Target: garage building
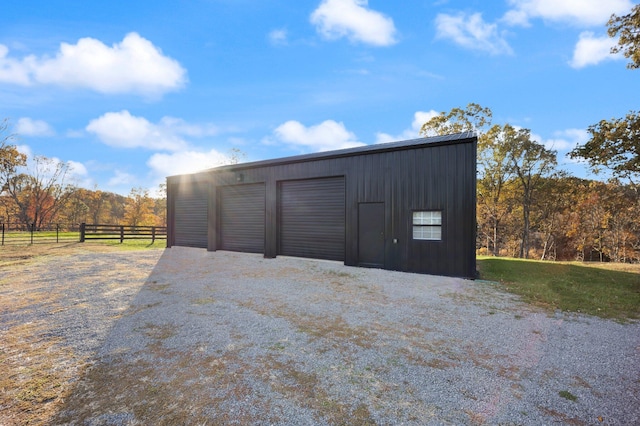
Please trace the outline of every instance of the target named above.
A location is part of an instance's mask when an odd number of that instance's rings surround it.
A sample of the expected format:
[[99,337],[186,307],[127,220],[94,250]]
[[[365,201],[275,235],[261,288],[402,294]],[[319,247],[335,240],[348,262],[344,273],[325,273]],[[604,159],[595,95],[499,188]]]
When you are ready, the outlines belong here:
[[193,174],[172,176],[167,179],[168,227],[167,246],[199,247],[210,251],[221,250],[262,253],[266,259],[282,255],[343,261],[346,265],[372,267],[411,272],[474,278],[476,273],[475,251],[476,227],[476,164],[477,138],[472,132],[425,138],[270,160],[224,166]]

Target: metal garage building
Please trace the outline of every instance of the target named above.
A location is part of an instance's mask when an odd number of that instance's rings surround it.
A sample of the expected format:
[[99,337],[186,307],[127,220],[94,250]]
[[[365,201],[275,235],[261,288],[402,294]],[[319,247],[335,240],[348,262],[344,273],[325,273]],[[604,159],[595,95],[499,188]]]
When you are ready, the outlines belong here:
[[194,174],[174,176],[167,178],[168,226],[167,246],[189,246],[209,249],[262,253],[267,259],[282,255],[338,260],[348,265],[473,278],[476,272],[475,252],[476,166],[477,137],[472,132],[427,138],[220,167]]

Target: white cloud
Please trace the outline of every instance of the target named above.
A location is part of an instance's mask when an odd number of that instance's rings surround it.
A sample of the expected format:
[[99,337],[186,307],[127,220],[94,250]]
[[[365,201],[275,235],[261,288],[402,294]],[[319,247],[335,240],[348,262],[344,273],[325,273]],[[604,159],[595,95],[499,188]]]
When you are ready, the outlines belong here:
[[346,36],[352,41],[378,46],[389,46],[396,42],[395,36],[396,30],[393,20],[381,13],[368,8],[368,0],[324,0],[311,15],[310,20],[320,34],[327,39],[338,39]]
[[127,109],[119,112],[109,112],[96,119],[92,120],[86,127],[86,131],[95,134],[101,141],[110,146],[124,148],[142,148],[158,150],[176,151],[187,148],[187,143],[181,136],[198,137],[212,136],[218,133],[217,127],[210,124],[200,125],[190,124],[181,119],[172,117],[164,117],[156,124],[150,122],[143,117],[132,116]]
[[134,186],[137,180],[135,176],[126,172],[119,170],[115,170],[113,175],[106,184],[110,187],[117,187],[124,186],[130,188]]
[[57,157],[48,157],[40,155],[33,155],[29,146],[17,146],[19,151],[27,156],[27,164],[21,168],[26,172],[31,174],[35,174],[44,182],[50,181],[61,171],[63,166],[68,166],[65,177],[64,183],[75,183],[80,177],[86,177],[88,173],[83,164],[73,161],[63,161]]
[[270,140],[269,143],[276,143],[280,142],[295,147],[309,148],[312,151],[325,151],[362,146],[365,144],[357,140],[356,135],[345,128],[344,124],[331,120],[327,120],[319,124],[307,127],[297,121],[292,120],[286,122],[275,129],[274,133],[276,140]]
[[65,134],[66,137],[69,138],[78,138],[85,137],[85,134],[84,130],[70,129],[68,129]]
[[31,158],[33,155],[31,148],[27,145],[16,145],[16,148],[18,152],[25,155],[29,158]]
[[83,177],[88,175],[88,172],[86,168],[82,163],[70,160],[70,161],[66,162],[69,164],[70,168],[70,174],[77,177]]
[[42,84],[51,84],[66,87],[87,88],[104,94],[134,93],[154,98],[168,92],[180,89],[186,82],[186,70],[175,60],[164,55],[160,49],[136,33],[128,33],[122,41],[109,47],[100,41],[89,37],[80,39],[76,44],[61,43],[59,51],[53,57],[47,56],[38,57],[31,55],[19,60],[9,58],[7,46],[0,45],[0,82],[25,85]]
[[434,110],[428,111],[418,111],[414,113],[414,119],[410,128],[406,129],[399,135],[395,136],[385,133],[380,132],[376,134],[376,143],[381,143],[398,141],[414,139],[420,137],[420,132],[422,125],[434,117],[441,114]]
[[465,48],[472,50],[484,51],[492,55],[505,54],[512,54],[513,52],[510,46],[498,30],[497,24],[491,24],[484,22],[481,13],[475,13],[470,15],[461,12],[456,15],[438,14],[436,18],[436,38],[448,39]]
[[546,139],[537,134],[533,133],[531,135],[531,139],[544,145],[548,149],[554,150],[562,152],[567,151],[585,143],[589,140],[590,137],[588,132],[583,129],[571,128],[554,132],[552,138]]
[[180,174],[193,173],[215,167],[225,164],[229,164],[230,159],[225,155],[213,149],[207,152],[191,151],[183,151],[170,154],[158,153],[151,156],[147,164],[151,169],[153,174],[159,177],[163,177]]
[[73,161],[71,160],[66,162],[70,166],[69,171],[69,176],[72,182],[76,185],[80,187],[86,188],[90,188],[96,184],[93,179],[89,177],[89,173],[85,165],[79,162]]
[[273,45],[278,46],[288,45],[288,34],[286,29],[276,29],[271,31],[268,35],[269,42]]
[[630,0],[508,0],[513,7],[502,19],[508,24],[528,26],[531,18],[539,18],[550,21],[563,22],[576,25],[597,26],[603,25],[613,13],[618,15],[627,13],[632,8],[633,4]]
[[55,134],[55,132],[49,124],[42,120],[35,120],[27,117],[23,117],[18,120],[16,124],[14,129],[17,134],[23,136],[42,137],[51,136]]
[[609,51],[616,44],[615,40],[607,36],[596,37],[593,32],[585,31],[580,34],[579,39],[575,47],[572,59],[569,63],[573,68],[582,68],[591,65],[595,65],[605,60],[624,59],[621,54],[613,54]]
[[9,49],[4,45],[0,44],[0,83],[6,83],[24,85],[30,85],[29,64],[34,59],[30,57],[25,58],[22,62],[8,57]]

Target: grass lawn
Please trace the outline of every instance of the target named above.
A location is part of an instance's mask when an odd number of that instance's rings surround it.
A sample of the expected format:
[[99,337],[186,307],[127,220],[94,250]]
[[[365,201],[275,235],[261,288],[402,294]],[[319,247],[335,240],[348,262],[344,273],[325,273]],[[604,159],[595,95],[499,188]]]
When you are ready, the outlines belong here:
[[640,319],[640,265],[624,265],[601,263],[596,265],[574,262],[549,262],[506,258],[478,257],[477,261],[481,279],[498,282],[505,290],[521,296],[525,301],[551,309],[559,309],[564,311],[577,312],[624,321],[631,319]]

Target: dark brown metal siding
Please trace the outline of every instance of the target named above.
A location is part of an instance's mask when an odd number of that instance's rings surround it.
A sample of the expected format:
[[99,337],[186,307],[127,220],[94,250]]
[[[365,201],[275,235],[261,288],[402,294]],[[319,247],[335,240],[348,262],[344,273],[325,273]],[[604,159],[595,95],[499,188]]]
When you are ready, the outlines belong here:
[[194,183],[189,186],[183,185],[176,187],[174,221],[175,226],[174,243],[175,246],[181,246],[207,248],[207,239],[208,225],[207,221],[208,205],[208,186],[203,183]]
[[[474,136],[449,142],[433,143],[380,152],[374,151],[345,157],[312,159],[291,162],[281,161],[276,164],[266,163],[239,169],[215,169],[196,175],[195,180],[210,180],[213,194],[225,186],[235,185],[240,177],[245,184],[264,183],[266,196],[265,209],[265,258],[282,254],[280,239],[281,235],[280,199],[282,183],[319,180],[333,176],[344,176],[344,254],[340,256],[347,265],[358,265],[358,203],[385,203],[385,245],[384,268],[396,270],[463,277],[475,277],[476,140]],[[443,210],[443,241],[418,241],[412,239],[411,215],[413,210]],[[170,177],[168,199],[171,200],[178,184],[190,185],[191,175]],[[212,225],[220,221],[210,219],[210,236],[214,236],[217,227]],[[209,209],[212,216],[219,213],[218,207]],[[209,249],[217,250],[216,244],[210,244]],[[211,201],[215,205],[220,197],[214,197]]]
[[345,260],[345,181],[343,177],[280,182],[280,225],[279,254],[295,256],[334,260]]
[[259,253],[264,253],[265,231],[265,184],[249,184],[247,185],[237,185],[221,187],[219,196],[220,216],[219,234],[220,238],[220,249],[224,250]]

